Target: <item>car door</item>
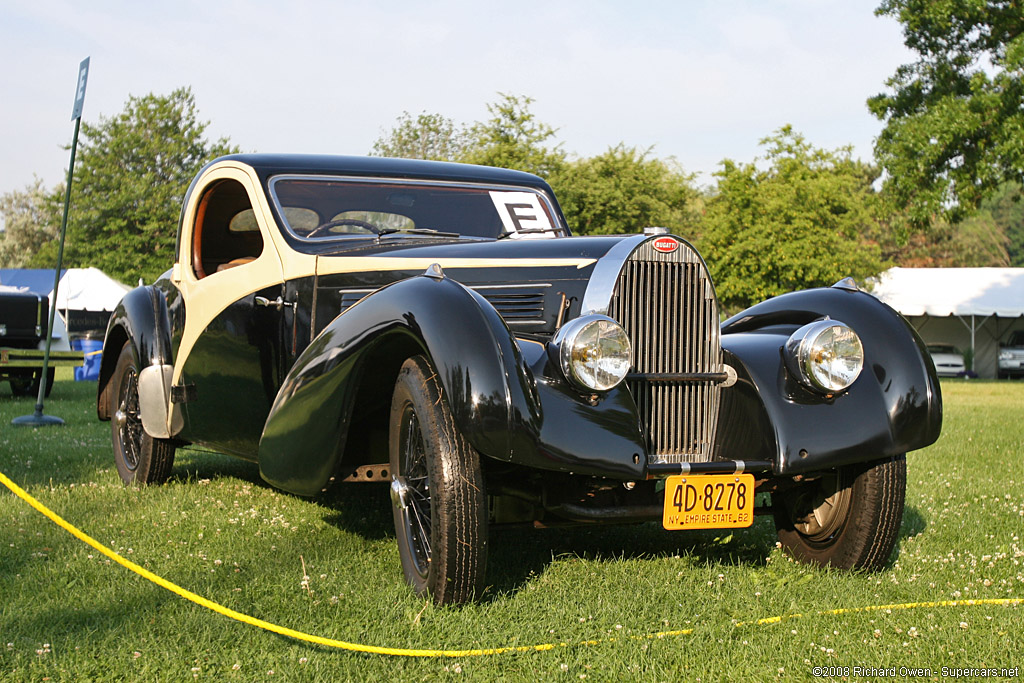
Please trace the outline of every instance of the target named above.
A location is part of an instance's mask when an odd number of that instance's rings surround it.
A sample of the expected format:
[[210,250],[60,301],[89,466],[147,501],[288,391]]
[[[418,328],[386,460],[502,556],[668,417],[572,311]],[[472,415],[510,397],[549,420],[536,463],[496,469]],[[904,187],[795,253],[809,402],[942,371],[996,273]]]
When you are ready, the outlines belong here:
[[294,302],[289,300],[281,260],[259,198],[258,185],[243,169],[223,168],[204,178],[205,184],[187,209],[175,276],[185,304],[184,326],[174,368],[175,401],[184,404],[185,425],[181,437],[229,453],[255,460],[263,425],[293,353],[289,331],[293,330]]

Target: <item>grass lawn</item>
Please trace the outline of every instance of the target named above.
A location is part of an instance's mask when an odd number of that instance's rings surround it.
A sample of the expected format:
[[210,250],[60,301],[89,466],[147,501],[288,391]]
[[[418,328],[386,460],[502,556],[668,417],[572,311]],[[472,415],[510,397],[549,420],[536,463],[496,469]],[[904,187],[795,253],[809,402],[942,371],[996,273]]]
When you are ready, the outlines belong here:
[[[835,679],[854,667],[928,668],[937,680],[943,667],[1024,667],[1024,606],[964,605],[825,614],[829,610],[898,604],[1024,597],[1024,382],[944,382],[945,428],[937,445],[908,455],[908,496],[898,552],[888,569],[876,574],[856,574],[797,565],[777,548],[770,518],[740,532],[669,533],[654,524],[597,529],[503,531],[492,533],[488,592],[481,604],[442,610],[412,596],[402,581],[385,488],[367,484],[339,487],[323,498],[308,500],[275,491],[261,482],[256,465],[214,454],[180,449],[170,483],[142,490],[123,487],[112,464],[109,424],[95,420],[94,383],[74,383],[64,374],[45,410],[66,420],[66,426],[36,429],[10,427],[11,418],[32,412],[34,399],[13,399],[6,384],[0,387],[0,471],[74,525],[133,562],[195,593],[233,609],[299,631],[350,642],[399,648],[462,649],[567,643],[549,650],[478,657],[408,658],[355,653],[288,639],[217,615],[131,573],[56,526],[0,486],[0,680],[436,680],[724,680],[811,679],[816,666]],[[768,624],[752,623],[759,619],[792,614],[805,615]]]

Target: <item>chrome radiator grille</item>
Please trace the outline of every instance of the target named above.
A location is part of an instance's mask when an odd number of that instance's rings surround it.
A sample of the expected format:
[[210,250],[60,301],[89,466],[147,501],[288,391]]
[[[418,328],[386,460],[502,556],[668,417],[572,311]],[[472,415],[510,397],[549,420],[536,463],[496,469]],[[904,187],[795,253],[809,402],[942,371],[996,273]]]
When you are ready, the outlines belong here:
[[649,240],[632,253],[621,270],[609,307],[609,316],[621,323],[632,341],[634,358],[632,371],[626,382],[637,404],[646,431],[648,450],[653,462],[704,462],[711,460],[718,414],[721,389],[717,381],[700,377],[707,374],[723,372],[717,304],[712,284],[702,260],[689,245],[682,243],[671,253],[659,253]]

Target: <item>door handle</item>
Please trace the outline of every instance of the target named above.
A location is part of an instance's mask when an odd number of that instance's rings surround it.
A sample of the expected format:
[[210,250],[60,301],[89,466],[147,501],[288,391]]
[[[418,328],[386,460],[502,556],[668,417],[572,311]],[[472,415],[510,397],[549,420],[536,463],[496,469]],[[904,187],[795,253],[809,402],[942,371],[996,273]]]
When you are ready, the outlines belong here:
[[273,301],[261,296],[254,296],[254,304],[259,307],[272,307],[279,311],[286,307],[294,309],[296,306],[296,302],[285,302],[280,295]]

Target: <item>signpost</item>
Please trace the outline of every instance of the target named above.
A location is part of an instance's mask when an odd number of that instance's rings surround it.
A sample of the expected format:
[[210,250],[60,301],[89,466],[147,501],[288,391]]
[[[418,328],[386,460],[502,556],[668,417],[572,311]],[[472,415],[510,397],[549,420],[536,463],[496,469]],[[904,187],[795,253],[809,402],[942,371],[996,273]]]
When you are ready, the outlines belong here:
[[52,296],[50,303],[49,321],[43,359],[43,364],[34,414],[13,418],[12,424],[18,426],[40,426],[63,425],[64,421],[60,417],[43,415],[43,405],[48,383],[48,372],[53,328],[57,306],[57,298],[63,255],[72,185],[74,165],[89,69],[89,56],[80,63],[76,87],[76,92],[72,115],[75,124],[71,149],[64,205]]

